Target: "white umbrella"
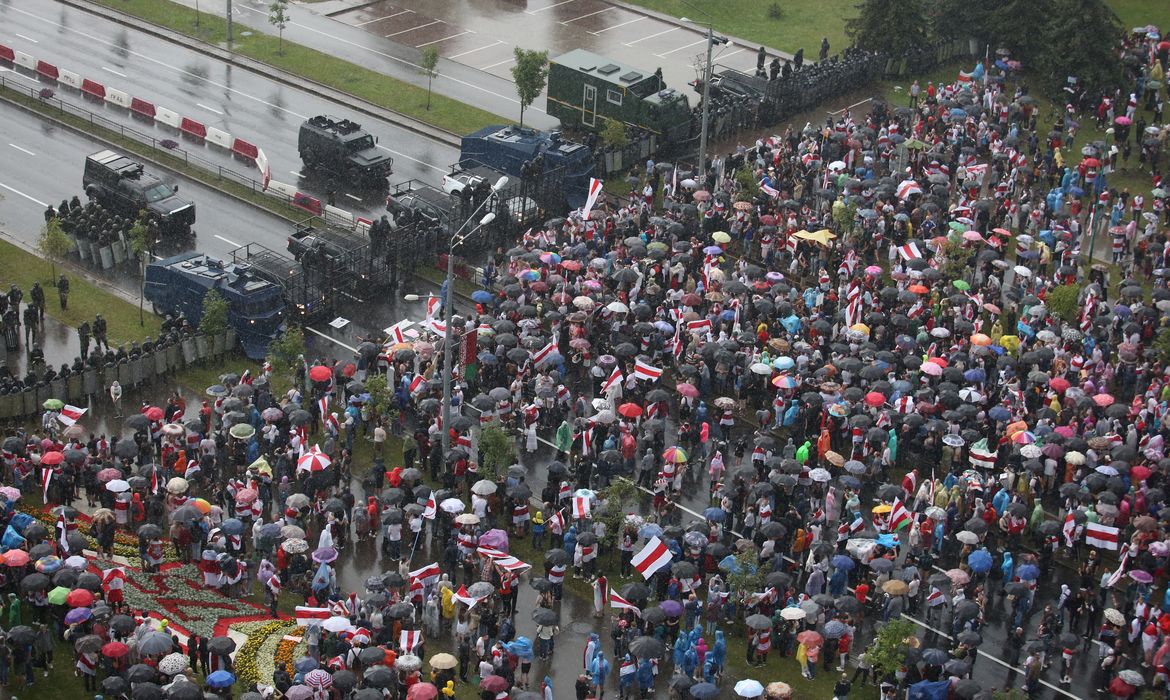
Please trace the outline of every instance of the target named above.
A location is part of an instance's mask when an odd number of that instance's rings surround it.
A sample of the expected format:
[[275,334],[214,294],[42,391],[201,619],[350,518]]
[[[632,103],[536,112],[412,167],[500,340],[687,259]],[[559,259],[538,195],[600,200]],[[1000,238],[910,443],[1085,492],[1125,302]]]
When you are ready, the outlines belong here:
[[485,479],[481,479],[474,484],[471,489],[472,493],[482,496],[488,496],[495,493],[498,487],[494,482]]
[[742,697],[752,698],[761,696],[764,691],[762,684],[754,679],[746,679],[736,683],[734,690],[736,694]]
[[176,476],[171,478],[167,483],[166,488],[168,492],[175,494],[181,494],[186,492],[189,488],[189,484],[187,480],[182,477]]
[[611,424],[617,419],[613,411],[607,409],[599,412],[593,416],[593,420],[599,423],[606,424]]
[[316,446],[298,459],[298,471],[307,471],[316,472],[321,471],[328,467],[331,463],[331,459]]
[[804,619],[808,614],[802,609],[798,607],[786,607],[781,610],[780,614],[783,619],[791,621],[796,621]]
[[480,521],[479,517],[473,513],[463,513],[456,517],[456,523],[460,525],[474,525],[479,523]]
[[116,493],[121,493],[127,491],[130,487],[127,481],[120,479],[116,479],[109,481],[106,485],[106,489],[111,492]]
[[353,626],[348,618],[339,616],[334,616],[325,620],[322,624],[323,629],[335,633],[349,630]]
[[770,365],[763,363],[755,363],[750,366],[750,371],[758,375],[766,376],[772,373],[773,369]]
[[831,475],[828,470],[820,467],[810,470],[809,477],[812,481],[823,483],[827,482],[831,479]]
[[593,309],[595,305],[594,301],[590,298],[585,296],[579,296],[573,299],[573,305],[579,309],[589,311]]
[[979,538],[977,534],[971,531],[963,530],[956,534],[956,539],[965,544],[973,545],[978,542]]
[[442,511],[449,513],[460,513],[464,511],[466,506],[460,499],[454,498],[449,498],[442,501],[439,506]]
[[1035,444],[1030,444],[1024,446],[1020,451],[1021,455],[1026,459],[1038,459],[1042,454],[1041,448]]
[[1031,270],[1026,267],[1017,265],[1012,270],[1019,276],[1024,278],[1028,278],[1032,276]]
[[610,311],[616,313],[629,313],[629,307],[625,304],[618,301],[614,301],[609,304],[605,307]]

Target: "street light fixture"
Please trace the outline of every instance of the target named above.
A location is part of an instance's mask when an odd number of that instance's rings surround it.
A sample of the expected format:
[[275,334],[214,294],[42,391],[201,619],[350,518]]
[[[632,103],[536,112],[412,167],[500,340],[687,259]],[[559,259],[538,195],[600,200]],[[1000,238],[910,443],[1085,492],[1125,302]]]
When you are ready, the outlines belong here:
[[[454,281],[454,256],[456,247],[462,244],[468,236],[495,220],[495,212],[489,212],[478,219],[478,224],[470,231],[463,235],[463,230],[478,217],[487,203],[491,201],[491,197],[485,197],[478,207],[450,238],[447,262],[446,291],[442,298],[442,304],[445,324],[444,335],[443,399],[442,406],[442,449],[445,456],[450,448],[451,402],[451,393],[453,377],[453,330],[454,304],[450,302]],[[508,176],[501,176],[492,187],[493,194],[498,192],[508,185],[509,180]]]

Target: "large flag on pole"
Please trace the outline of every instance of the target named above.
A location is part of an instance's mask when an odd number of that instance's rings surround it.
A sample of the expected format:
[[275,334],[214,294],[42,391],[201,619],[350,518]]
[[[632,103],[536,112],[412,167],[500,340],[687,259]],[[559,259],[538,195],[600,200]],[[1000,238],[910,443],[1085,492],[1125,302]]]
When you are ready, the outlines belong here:
[[1116,550],[1119,548],[1119,528],[1102,525],[1098,523],[1088,522],[1085,527],[1085,538],[1086,544],[1103,549]]
[[66,404],[58,413],[57,420],[67,426],[72,426],[87,412],[88,408],[81,408]]
[[592,209],[598,199],[603,187],[603,181],[591,177],[587,199],[583,208],[583,219],[588,220]]
[[673,555],[669,548],[657,537],[653,537],[642,550],[632,558],[631,563],[647,580],[658,570],[671,562]]

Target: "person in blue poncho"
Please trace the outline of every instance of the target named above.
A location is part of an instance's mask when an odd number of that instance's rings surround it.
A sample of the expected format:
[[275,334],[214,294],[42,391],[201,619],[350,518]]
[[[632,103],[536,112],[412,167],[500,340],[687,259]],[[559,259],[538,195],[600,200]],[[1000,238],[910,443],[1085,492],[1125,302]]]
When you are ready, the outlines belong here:
[[698,657],[697,652],[694,646],[690,646],[685,653],[682,668],[685,674],[689,677],[693,677],[698,664]]
[[605,657],[604,652],[599,649],[590,667],[591,680],[594,687],[594,697],[600,700],[604,695],[606,680],[611,669],[609,661]]
[[654,685],[654,674],[652,666],[648,660],[642,659],[639,663],[637,673],[637,677],[639,688],[644,695],[651,693]]
[[683,665],[686,652],[689,647],[689,638],[685,635],[679,635],[673,646],[673,661],[676,667],[680,667]]
[[717,669],[721,672],[726,662],[727,652],[726,642],[722,631],[716,631],[715,636],[715,642],[708,655],[710,659],[715,665]]

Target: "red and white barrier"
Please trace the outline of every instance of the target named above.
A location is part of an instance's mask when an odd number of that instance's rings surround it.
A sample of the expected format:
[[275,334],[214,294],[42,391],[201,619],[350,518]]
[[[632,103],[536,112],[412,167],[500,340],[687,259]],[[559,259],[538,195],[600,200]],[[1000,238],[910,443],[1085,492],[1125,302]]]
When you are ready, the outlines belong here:
[[[84,79],[80,88],[82,92],[92,97],[102,100],[106,99],[106,90],[105,86],[90,79]],[[65,82],[63,79],[61,82]]]
[[207,127],[202,123],[186,117],[182,117],[180,123],[179,128],[182,133],[190,137],[198,139],[205,140],[207,136]]
[[106,87],[105,92],[105,99],[107,103],[111,104],[124,109],[129,109],[131,102],[131,98],[129,94],[123,91],[114,88]]
[[71,88],[81,90],[84,82],[83,78],[77,73],[60,68],[58,82],[61,84]]
[[139,98],[135,97],[131,101],[130,109],[133,113],[145,118],[155,119],[155,105]]
[[335,220],[340,220],[351,225],[354,223],[354,215],[353,213],[331,205],[325,205],[324,209],[327,215]]
[[321,215],[323,211],[322,203],[319,199],[298,191],[293,197],[291,204],[294,206],[304,210],[315,215]]
[[59,74],[59,69],[54,65],[42,60],[37,60],[35,71],[41,76],[52,81],[57,81]]
[[298,191],[295,186],[275,180],[270,180],[268,187],[268,191],[276,196],[292,199],[297,195]]
[[229,133],[213,127],[207,127],[206,132],[206,137],[207,142],[231,151],[233,139]]
[[0,60],[11,62],[15,62],[15,51],[10,47],[4,45],[0,45]]
[[165,107],[157,106],[155,117],[156,121],[179,130],[182,119],[178,113]]
[[234,154],[243,158],[255,161],[259,154],[259,150],[257,146],[236,137],[232,144],[231,149]]

